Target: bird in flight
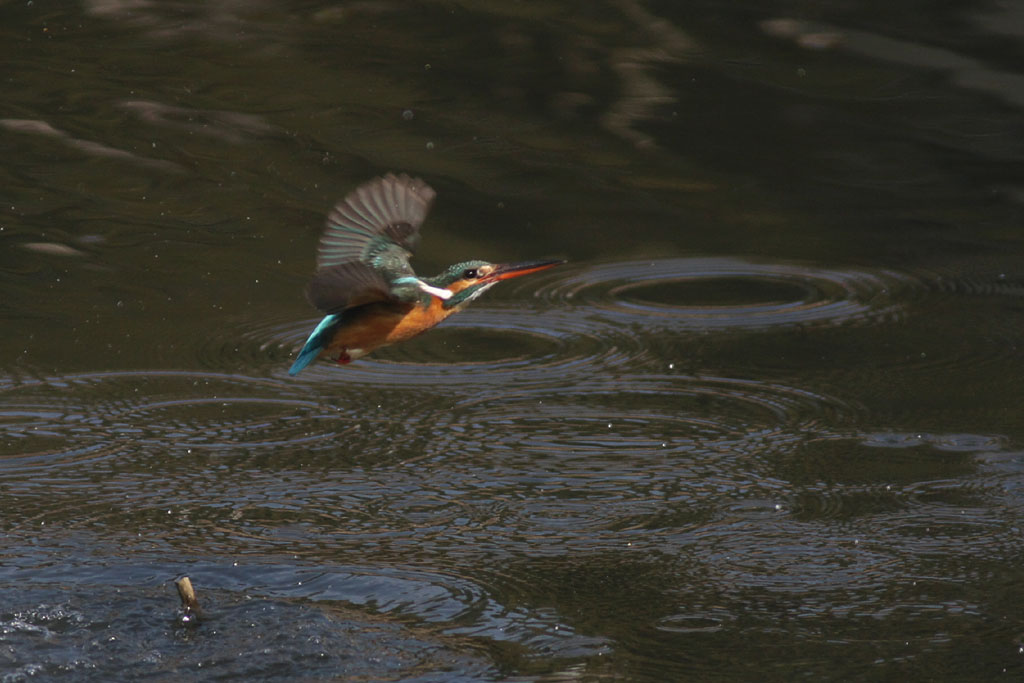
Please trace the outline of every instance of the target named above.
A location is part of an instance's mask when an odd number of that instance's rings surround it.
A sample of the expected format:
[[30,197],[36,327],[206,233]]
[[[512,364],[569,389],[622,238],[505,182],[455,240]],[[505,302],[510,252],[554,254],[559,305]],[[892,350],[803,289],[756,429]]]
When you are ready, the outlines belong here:
[[437,276],[419,278],[408,263],[419,241],[419,230],[437,193],[425,183],[410,176],[389,174],[362,184],[331,210],[317,253],[317,269],[306,291],[309,302],[326,314],[310,335],[288,372],[294,376],[319,357],[328,358],[344,365],[385,345],[407,340],[431,328],[469,304],[497,282],[550,268],[565,261],[553,260],[495,264],[479,260],[456,263]]

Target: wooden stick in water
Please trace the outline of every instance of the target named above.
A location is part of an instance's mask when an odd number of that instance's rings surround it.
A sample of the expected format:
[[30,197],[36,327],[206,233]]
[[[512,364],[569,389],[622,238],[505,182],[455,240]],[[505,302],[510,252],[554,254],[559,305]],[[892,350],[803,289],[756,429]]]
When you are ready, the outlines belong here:
[[175,582],[182,605],[183,611],[182,624],[197,623],[201,615],[201,611],[196,594],[189,577],[183,576]]

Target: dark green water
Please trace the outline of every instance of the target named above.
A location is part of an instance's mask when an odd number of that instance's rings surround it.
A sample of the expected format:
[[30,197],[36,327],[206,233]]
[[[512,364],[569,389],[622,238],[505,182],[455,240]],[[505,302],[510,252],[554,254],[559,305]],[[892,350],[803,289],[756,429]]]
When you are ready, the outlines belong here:
[[[143,3],[95,0],[75,6],[34,1],[0,4],[0,317],[0,680],[893,680],[1018,680],[1024,673],[1024,397],[1020,343],[1024,320],[1024,15],[1011,4],[599,3]],[[357,184],[390,170],[420,176],[439,192],[414,266],[432,275],[454,260],[568,258],[569,265],[502,285],[433,333],[342,367],[321,363],[293,379],[286,369],[318,316],[302,296],[326,211]],[[197,628],[180,624],[173,579],[190,575],[207,613]]]

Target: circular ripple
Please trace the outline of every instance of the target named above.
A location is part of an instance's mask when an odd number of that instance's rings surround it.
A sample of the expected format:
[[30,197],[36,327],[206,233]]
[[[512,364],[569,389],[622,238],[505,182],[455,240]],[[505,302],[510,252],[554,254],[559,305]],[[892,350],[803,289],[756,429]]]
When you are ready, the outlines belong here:
[[[847,418],[855,409],[830,397],[777,384],[723,378],[662,375],[599,377],[557,390],[537,385],[477,393],[456,400],[449,409],[434,415],[430,447],[406,463],[411,468],[397,481],[393,472],[390,483],[404,494],[390,505],[418,527],[417,542],[422,547],[451,544],[453,535],[478,550],[527,537],[536,553],[549,544],[562,553],[567,545],[621,547],[625,537],[637,536],[635,543],[665,543],[649,533],[653,530],[691,528],[707,521],[709,501],[723,496],[781,498],[780,483],[763,473],[773,471],[775,456],[810,437],[828,433],[828,425]],[[424,460],[444,475],[424,476],[419,464]]]
[[920,286],[912,277],[885,270],[876,271],[842,270],[776,263],[755,263],[729,258],[682,258],[653,261],[620,262],[583,269],[541,289],[537,294],[547,300],[582,302],[617,323],[682,330],[737,329],[751,330],[796,325],[830,325],[891,319],[902,313],[894,298],[895,291]]
[[[334,514],[351,514],[349,528],[379,528],[386,516],[369,513],[364,504],[368,493],[382,490],[378,481],[361,486],[359,476],[341,481],[329,475],[336,469],[361,472],[421,453],[432,432],[436,412],[447,407],[423,391],[361,390],[357,387],[311,387],[289,380],[265,379],[218,373],[150,371],[82,374],[0,385],[0,480],[16,505],[21,527],[57,521],[81,526],[116,525],[130,517],[135,528],[165,529],[171,511],[181,517],[175,538],[200,537],[207,546],[225,540],[235,547],[265,527],[276,527],[285,508],[301,524],[323,524],[334,530]],[[326,514],[319,497],[335,497],[340,490],[353,495]],[[55,495],[74,507],[74,517],[67,517],[68,507],[51,505]],[[296,545],[294,529],[287,527],[281,542]],[[224,510],[231,510],[231,533],[224,531]]]
[[[330,451],[309,455],[305,447],[264,449],[253,466],[226,478],[209,460],[168,483],[151,482],[149,496],[162,502],[154,516],[185,501],[202,500],[216,508],[231,507],[241,515],[224,541],[237,548],[246,529],[255,534],[251,544],[286,544],[290,552],[320,554],[325,545],[372,542],[380,556],[402,557],[412,544],[422,553],[441,553],[450,558],[492,552],[518,554],[526,542],[532,554],[564,554],[568,546],[595,551],[650,544],[664,548],[675,533],[697,529],[715,516],[721,500],[784,500],[786,495],[775,473],[777,457],[807,439],[828,434],[829,426],[850,416],[855,409],[831,397],[778,384],[717,377],[623,375],[597,378],[559,389],[538,385],[480,388],[450,397],[419,391],[390,392],[396,398],[409,394],[413,403],[386,403],[366,408],[353,422],[371,421],[370,428],[335,438]],[[164,406],[151,402],[144,408],[159,417]],[[201,509],[188,526],[204,529]],[[288,525],[280,524],[281,511],[287,510]],[[206,538],[207,549],[218,540]]]
[[288,365],[318,321],[303,321],[291,317],[284,319],[262,319],[229,325],[211,331],[198,341],[197,356],[204,367],[220,372],[244,369],[249,373],[254,368],[275,369],[282,365]]
[[351,430],[338,408],[301,396],[295,388],[277,381],[222,374],[150,371],[85,374],[28,381],[3,387],[4,405],[0,412],[0,452],[6,476],[29,470],[94,463],[142,446],[186,450],[271,449],[297,445],[306,450],[331,444]]
[[[479,393],[456,402],[449,414],[448,420],[469,419],[469,424],[447,423],[463,440],[472,433],[471,442],[496,448],[503,444],[519,452],[560,459],[565,453],[592,463],[593,458],[647,455],[692,454],[696,449],[705,452],[765,452],[774,443],[786,443],[823,431],[848,418],[854,410],[849,404],[827,396],[775,383],[730,378],[677,375],[646,375],[609,378],[600,377],[558,390],[538,386]],[[444,416],[439,416],[441,426],[446,424]]]

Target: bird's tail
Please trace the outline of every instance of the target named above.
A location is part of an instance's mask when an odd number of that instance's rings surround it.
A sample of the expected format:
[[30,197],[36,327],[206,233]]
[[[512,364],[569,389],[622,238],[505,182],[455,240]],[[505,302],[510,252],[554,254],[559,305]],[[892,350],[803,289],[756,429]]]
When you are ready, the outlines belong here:
[[339,322],[341,315],[332,314],[325,317],[312,332],[289,370],[289,375],[295,376],[318,357],[321,352],[331,340]]

